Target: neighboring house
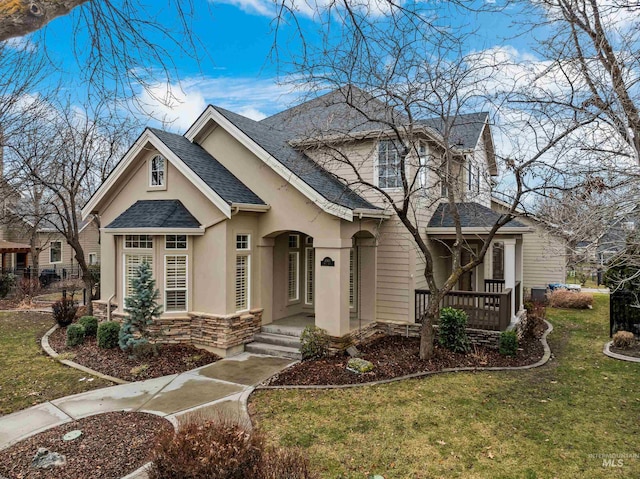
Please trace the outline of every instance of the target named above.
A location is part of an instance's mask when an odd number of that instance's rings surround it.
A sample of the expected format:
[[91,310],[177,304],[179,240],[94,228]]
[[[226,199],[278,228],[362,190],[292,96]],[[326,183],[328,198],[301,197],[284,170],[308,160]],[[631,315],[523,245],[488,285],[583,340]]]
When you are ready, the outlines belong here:
[[[362,188],[350,188],[336,178],[355,174],[344,166],[326,161],[329,142],[359,164],[358,174],[394,195],[398,194],[397,150],[389,139],[390,132],[378,122],[365,121],[344,106],[342,89],[257,122],[219,107],[209,106],[183,136],[147,127],[83,210],[84,218],[96,213],[101,221],[101,300],[94,303],[96,316],[122,318],[125,298],[131,294],[131,281],[140,263],[151,263],[164,311],[156,325],[167,341],[190,342],[226,355],[242,350],[264,324],[276,323],[282,326],[314,324],[327,330],[332,337],[345,339],[365,324],[404,328],[416,322],[428,295],[423,274],[425,261],[405,227],[375,192]],[[514,219],[498,232],[484,263],[462,277],[452,298],[475,314],[471,319],[486,329],[503,329],[522,307],[522,284],[528,262],[524,238],[536,228]],[[456,161],[451,172],[462,195],[458,205],[468,249],[476,249],[500,214],[492,209],[490,180],[498,174],[490,125],[486,113],[459,116],[453,127]],[[456,234],[448,204],[417,198],[418,227],[434,251],[435,273],[440,284],[451,273],[452,264],[450,249]],[[421,138],[418,162],[440,155],[440,121],[420,121],[413,128]],[[433,174],[418,178],[423,188],[447,194]],[[387,116],[389,108],[356,90],[368,108]],[[541,272],[530,280],[536,284],[545,276]],[[494,322],[500,309],[500,325]]]
[[[551,283],[566,283],[567,240],[560,235],[553,232],[533,216],[525,214],[519,210],[518,221],[532,228],[532,233],[523,236],[523,284],[525,291],[529,291],[533,287],[541,287],[545,288]],[[502,213],[506,212],[512,206],[492,197],[492,208],[496,211]]]
[[[39,271],[36,276],[46,269],[50,277],[59,279],[76,278],[82,276],[73,249],[67,242],[63,235],[50,225],[44,225],[37,230],[36,246],[39,251]],[[12,214],[12,219],[3,222],[0,228],[0,254],[2,258],[2,271],[11,271],[18,274],[25,274],[34,265],[28,232],[31,227],[25,221]],[[81,222],[80,227],[79,239],[85,253],[85,260],[90,265],[100,265],[99,227],[96,220],[92,217]]]

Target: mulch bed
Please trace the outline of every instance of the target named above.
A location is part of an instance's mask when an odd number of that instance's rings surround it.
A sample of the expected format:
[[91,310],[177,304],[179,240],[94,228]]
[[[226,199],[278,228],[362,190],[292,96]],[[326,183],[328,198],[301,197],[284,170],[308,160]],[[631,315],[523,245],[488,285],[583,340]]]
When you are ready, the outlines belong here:
[[503,356],[496,350],[484,347],[472,347],[471,353],[465,354],[455,353],[436,345],[434,357],[427,361],[419,359],[419,339],[396,336],[385,336],[360,347],[361,357],[373,363],[374,371],[359,374],[348,371],[346,367],[349,358],[345,355],[339,355],[317,360],[304,361],[287,369],[271,379],[268,385],[336,385],[355,384],[390,379],[416,373],[463,367],[483,368],[488,367],[511,367],[533,364],[541,359],[545,350],[538,338],[521,343],[516,356]]
[[[55,479],[103,479],[120,478],[132,472],[150,460],[150,453],[159,434],[172,431],[173,427],[170,422],[158,416],[145,413],[121,412],[112,412],[93,416],[52,428],[22,441],[0,452],[0,473],[10,479],[34,478]],[[45,469],[37,469],[31,466],[32,459],[40,447],[65,455],[66,465]],[[80,429],[83,435],[73,441],[63,441],[62,436],[68,432]]]
[[636,358],[640,358],[640,341],[636,341],[630,348],[617,348],[612,345],[609,347],[610,351],[619,354],[627,356]]
[[72,348],[66,347],[66,328],[59,328],[50,335],[49,340],[50,346],[59,354],[68,353],[73,354],[68,359],[107,375],[130,381],[138,381],[182,372],[209,364],[222,359],[213,353],[190,345],[170,344],[160,344],[158,356],[141,359],[132,358],[118,348],[110,349],[99,348],[94,337],[87,337],[82,345]]

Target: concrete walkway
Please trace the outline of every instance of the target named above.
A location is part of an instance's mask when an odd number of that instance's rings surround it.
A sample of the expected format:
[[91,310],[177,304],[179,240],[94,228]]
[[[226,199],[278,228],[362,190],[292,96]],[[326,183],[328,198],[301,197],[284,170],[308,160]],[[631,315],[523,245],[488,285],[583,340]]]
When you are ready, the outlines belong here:
[[176,425],[186,422],[193,418],[204,419],[222,414],[243,421],[248,421],[245,401],[255,386],[294,362],[292,360],[248,353],[244,353],[184,373],[104,388],[54,400],[0,418],[0,450],[36,433],[67,422],[100,413],[115,411],[135,411],[152,413],[168,419]]

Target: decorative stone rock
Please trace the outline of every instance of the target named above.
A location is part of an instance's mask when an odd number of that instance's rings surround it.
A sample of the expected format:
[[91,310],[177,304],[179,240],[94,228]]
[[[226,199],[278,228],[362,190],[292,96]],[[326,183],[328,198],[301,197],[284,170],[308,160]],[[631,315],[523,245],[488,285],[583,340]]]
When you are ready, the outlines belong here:
[[347,348],[347,354],[351,357],[356,358],[354,357],[359,357],[360,353],[358,349],[354,346],[351,346]]
[[72,430],[64,435],[62,438],[65,441],[70,441],[74,440],[78,438],[82,435],[82,431],[80,430]]
[[40,447],[32,460],[31,467],[39,469],[47,469],[51,467],[58,467],[66,465],[66,460],[65,456],[60,454],[56,452],[50,452],[48,449]]
[[347,370],[354,372],[359,374],[368,372],[374,369],[373,363],[370,362],[361,358],[351,358],[347,364]]

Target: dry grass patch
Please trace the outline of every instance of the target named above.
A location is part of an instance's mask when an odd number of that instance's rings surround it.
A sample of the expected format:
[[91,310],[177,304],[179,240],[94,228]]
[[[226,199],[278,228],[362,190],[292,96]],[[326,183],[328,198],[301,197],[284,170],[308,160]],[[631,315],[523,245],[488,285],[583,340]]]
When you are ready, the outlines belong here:
[[593,295],[589,293],[574,292],[562,289],[552,291],[549,295],[549,306],[555,308],[582,309],[587,309],[593,306]]

